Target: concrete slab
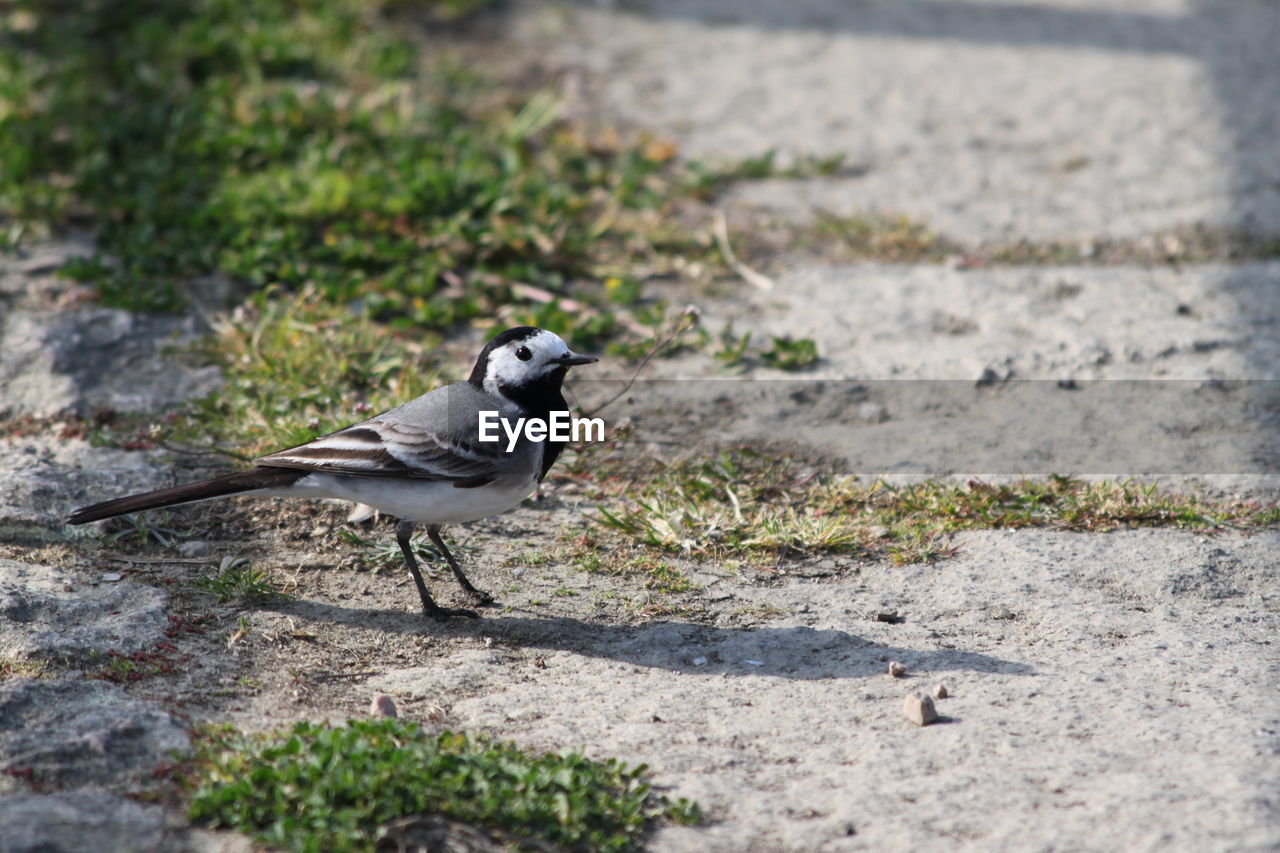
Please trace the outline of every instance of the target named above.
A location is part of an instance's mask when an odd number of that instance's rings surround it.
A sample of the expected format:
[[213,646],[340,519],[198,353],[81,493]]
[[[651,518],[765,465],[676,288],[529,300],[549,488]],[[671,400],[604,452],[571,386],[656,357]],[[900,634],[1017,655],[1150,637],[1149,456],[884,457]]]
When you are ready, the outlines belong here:
[[686,156],[705,158],[750,157],[776,148],[783,156],[846,154],[845,174],[815,180],[754,183],[739,190],[735,199],[779,208],[799,217],[815,206],[839,213],[873,210],[908,214],[961,241],[1125,238],[1197,223],[1280,233],[1280,98],[1280,9],[1266,0],[1221,3],[1172,0],[1017,2],[918,0],[794,0],[635,0],[615,3],[526,3],[512,25],[513,38],[553,63],[582,71],[580,109],[621,118],[675,138]]
[[[696,829],[664,828],[650,844],[654,851],[832,851],[905,850],[942,841],[962,850],[1264,850],[1280,844],[1275,763],[1280,744],[1274,635],[1280,623],[1270,582],[1277,535],[1213,537],[1162,530],[1094,535],[1041,531],[982,531],[960,535],[961,556],[937,564],[868,572],[831,583],[791,582],[752,590],[730,575],[708,589],[792,613],[750,630],[671,622],[630,629],[598,628],[590,648],[566,648],[563,625],[513,614],[486,621],[493,636],[522,649],[546,648],[544,667],[523,667],[516,678],[480,651],[462,651],[439,663],[390,671],[369,681],[368,689],[417,694],[447,704],[463,727],[493,730],[531,746],[557,750],[571,747],[648,762],[659,791],[696,798],[709,812],[710,824]],[[951,696],[938,702],[941,724],[918,729],[901,714],[904,694],[930,690],[941,681]],[[879,605],[902,613],[906,621],[892,626],[870,618]],[[885,672],[891,659],[905,664],[908,676],[894,679]],[[473,698],[456,699],[459,683],[473,690]]]

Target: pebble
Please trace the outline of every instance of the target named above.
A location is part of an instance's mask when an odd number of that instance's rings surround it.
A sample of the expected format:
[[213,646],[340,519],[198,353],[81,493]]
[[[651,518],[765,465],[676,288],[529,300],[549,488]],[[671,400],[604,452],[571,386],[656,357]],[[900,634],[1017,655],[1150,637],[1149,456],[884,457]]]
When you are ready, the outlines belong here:
[[924,726],[937,721],[938,715],[932,698],[923,695],[919,693],[913,693],[906,696],[903,705],[903,712],[907,719],[919,726]]
[[933,697],[937,699],[943,699],[948,697],[949,693],[948,689],[945,684],[937,684],[933,690]]
[[906,673],[906,669],[904,665],[896,661],[891,661],[888,666],[888,674],[895,678],[900,678]]
[[881,404],[872,402],[863,402],[858,409],[858,419],[864,422],[874,424],[882,423],[888,420],[890,417],[886,407]]
[[896,611],[881,611],[875,613],[874,620],[882,623],[895,624],[900,621],[900,614]]
[[369,712],[372,716],[377,716],[394,718],[398,717],[398,712],[392,697],[386,694],[378,694],[371,701]]
[[177,548],[179,555],[185,558],[194,558],[207,556],[211,550],[211,546],[208,541],[200,540],[191,540],[180,543]]
[[702,666],[708,664],[708,658],[701,656],[693,658],[692,663],[695,666]]
[[365,522],[374,517],[377,512],[375,508],[362,503],[354,503],[346,519],[350,523],[357,524]]

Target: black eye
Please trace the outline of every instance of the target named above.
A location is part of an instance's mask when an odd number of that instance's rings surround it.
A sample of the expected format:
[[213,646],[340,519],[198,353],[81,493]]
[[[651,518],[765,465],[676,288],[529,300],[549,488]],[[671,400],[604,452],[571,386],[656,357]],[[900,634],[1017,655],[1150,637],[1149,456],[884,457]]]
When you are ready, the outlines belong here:
[[515,352],[515,356],[522,361],[529,361],[532,357],[532,353],[527,346],[520,346]]

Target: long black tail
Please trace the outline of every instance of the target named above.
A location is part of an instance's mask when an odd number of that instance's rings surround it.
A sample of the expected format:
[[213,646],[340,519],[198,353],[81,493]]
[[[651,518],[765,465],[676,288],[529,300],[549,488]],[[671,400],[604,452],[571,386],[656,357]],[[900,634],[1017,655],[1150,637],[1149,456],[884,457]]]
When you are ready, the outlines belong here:
[[77,525],[148,509],[165,507],[256,490],[286,488],[311,472],[302,470],[263,466],[259,466],[251,469],[185,485],[114,499],[76,510],[66,521],[70,524]]

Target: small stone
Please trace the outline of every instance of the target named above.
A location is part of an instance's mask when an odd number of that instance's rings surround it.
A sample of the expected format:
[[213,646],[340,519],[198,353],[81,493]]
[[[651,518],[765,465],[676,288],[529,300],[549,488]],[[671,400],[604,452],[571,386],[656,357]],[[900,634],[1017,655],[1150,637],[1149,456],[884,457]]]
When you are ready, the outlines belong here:
[[978,379],[975,382],[976,387],[990,387],[996,385],[1002,381],[1000,374],[990,367],[985,367]]
[[885,406],[881,404],[872,402],[863,402],[858,409],[858,419],[863,422],[871,424],[878,424],[889,420],[889,414]]
[[123,573],[119,572],[106,572],[101,575],[101,579],[103,582],[114,583],[123,579]]
[[691,663],[695,666],[702,666],[708,664],[708,658],[704,656],[700,656],[694,658]]
[[209,542],[202,540],[192,540],[180,543],[177,549],[181,557],[188,558],[197,558],[207,556],[211,550],[211,546]]
[[398,717],[398,712],[393,698],[386,694],[379,694],[372,699],[369,713],[373,716],[377,716],[394,718]]
[[874,614],[874,621],[890,624],[896,624],[902,619],[897,611],[881,611]]
[[907,719],[919,726],[924,726],[937,721],[938,715],[932,698],[916,693],[906,695],[903,706],[903,712]]
[[350,511],[346,519],[348,523],[358,524],[367,521],[375,516],[378,511],[374,508],[362,503],[353,503]]
[[906,669],[902,663],[895,661],[891,661],[888,666],[888,674],[895,678],[899,678],[905,675]]
[[948,697],[949,693],[948,689],[945,684],[940,683],[935,686],[933,690],[933,697],[937,699],[943,699]]

